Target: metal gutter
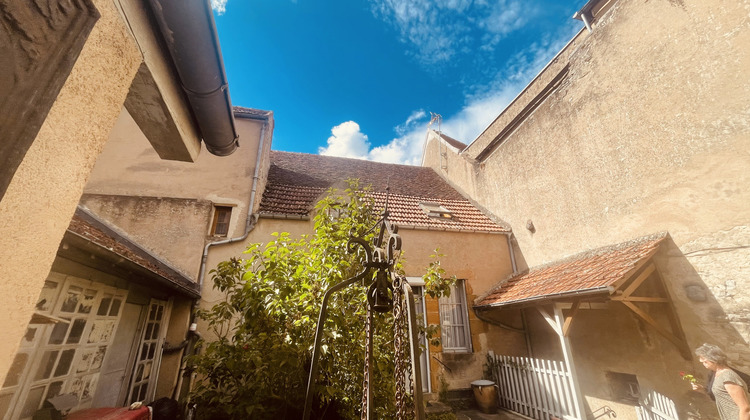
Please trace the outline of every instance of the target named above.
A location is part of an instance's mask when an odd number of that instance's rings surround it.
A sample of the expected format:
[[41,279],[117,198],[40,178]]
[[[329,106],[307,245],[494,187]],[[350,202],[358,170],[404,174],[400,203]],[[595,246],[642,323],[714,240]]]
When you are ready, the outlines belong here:
[[208,0],[150,0],[149,2],[180,79],[180,83],[188,99],[207,150],[216,156],[226,156],[232,154],[238,146],[238,134],[236,129],[224,66],[214,19]]
[[418,230],[433,231],[440,231],[462,233],[479,233],[488,234],[507,235],[509,232],[499,231],[476,230],[472,229],[459,229],[443,228],[428,226],[420,226],[396,223],[400,229]]

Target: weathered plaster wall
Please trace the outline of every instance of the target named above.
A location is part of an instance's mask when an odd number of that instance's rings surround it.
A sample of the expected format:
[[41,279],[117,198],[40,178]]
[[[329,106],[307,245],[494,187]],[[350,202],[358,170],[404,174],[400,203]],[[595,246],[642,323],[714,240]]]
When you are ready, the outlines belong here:
[[4,378],[34,308],[34,303],[50,270],[58,245],[71,219],[89,173],[111,130],[127,94],[128,89],[140,63],[140,54],[126,31],[119,15],[112,2],[103,0],[93,0],[101,15],[85,44],[70,74],[32,145],[17,170],[0,204],[0,235],[4,244],[0,249],[3,272],[3,281],[0,287],[0,317],[3,321],[4,339],[0,345],[0,382]]
[[212,203],[206,200],[116,195],[84,194],[80,202],[99,217],[103,218],[137,243],[162,260],[187,276],[194,279],[199,270],[204,243],[208,236],[211,223]]
[[[234,154],[226,157],[218,157],[203,151],[194,163],[161,160],[139,128],[126,110],[123,108],[105,148],[99,158],[85,190],[86,193],[95,194],[204,199],[218,203],[237,204],[238,214],[246,214],[255,166],[262,122],[253,120],[236,119],[241,145]],[[244,215],[238,221],[244,223]],[[267,137],[272,133],[266,132]]]
[[[193,163],[161,160],[126,110],[123,109],[108,143],[99,158],[86,187],[82,202],[97,214],[113,223],[139,242],[192,278],[197,279],[203,248],[207,240],[224,239],[209,237],[213,204],[233,207],[227,238],[241,236],[244,232],[252,188],[260,136],[263,122],[237,118],[237,125],[241,146],[234,154],[226,157],[217,157],[204,151]],[[267,129],[264,134],[270,144],[271,129]],[[262,190],[258,189],[254,205],[258,204]]]
[[[522,254],[518,258],[532,267],[586,250],[665,230],[673,239],[659,266],[677,306],[691,348],[707,341],[719,344],[732,352],[731,356],[739,365],[750,366],[749,295],[739,292],[748,288],[748,236],[750,192],[750,117],[750,35],[749,2],[620,0],[600,20],[592,33],[582,32],[516,102],[460,156],[448,150],[448,169],[441,171],[451,182],[512,226]],[[510,121],[567,64],[570,70],[560,86],[481,163],[473,160]],[[439,168],[435,141],[428,144],[426,164]],[[527,220],[532,220],[537,232],[526,230]]]
[[[442,364],[431,357],[430,364],[433,392],[438,392],[441,374],[451,389],[470,388],[470,382],[482,378],[482,371],[487,352],[491,350],[501,354],[517,354],[525,350],[524,338],[517,335],[505,335],[501,329],[478,319],[471,307],[474,300],[512,272],[506,235],[410,230],[402,229],[398,232],[402,236],[405,262],[404,267],[407,276],[421,276],[432,260],[430,257],[437,248],[442,255],[439,260],[447,275],[466,280],[466,291],[473,352],[469,354],[455,354],[443,353],[441,347],[430,346],[430,354],[441,360],[449,369],[444,368]],[[440,324],[438,300],[428,298],[426,302],[427,324]]]

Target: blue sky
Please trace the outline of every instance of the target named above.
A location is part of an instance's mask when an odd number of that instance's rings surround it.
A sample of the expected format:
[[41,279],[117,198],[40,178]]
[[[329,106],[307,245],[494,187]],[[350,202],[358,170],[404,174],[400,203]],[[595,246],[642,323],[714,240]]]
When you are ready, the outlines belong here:
[[582,23],[570,17],[586,0],[326,0],[212,0],[233,104],[274,111],[275,121],[273,149],[360,158],[394,163],[419,164],[431,111],[442,116],[441,128],[444,133],[466,143],[471,143],[518,93],[571,38],[582,27]]

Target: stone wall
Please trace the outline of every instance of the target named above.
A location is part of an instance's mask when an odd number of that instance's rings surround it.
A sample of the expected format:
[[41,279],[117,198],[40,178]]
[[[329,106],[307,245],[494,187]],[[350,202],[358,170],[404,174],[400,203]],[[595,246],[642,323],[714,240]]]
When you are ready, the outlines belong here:
[[[3,320],[5,338],[0,346],[0,382],[4,377],[34,309],[34,305],[52,264],[59,244],[74,212],[89,173],[115,122],[141,60],[139,53],[112,1],[94,0],[93,4],[101,16],[92,29],[38,132],[12,177],[0,202],[0,236],[4,242],[0,249],[0,258],[3,262],[3,278],[0,301],[0,316]],[[21,19],[14,30],[24,31],[24,25],[38,25],[38,21]],[[48,39],[33,39],[29,42],[47,43]]]
[[[437,141],[428,143],[425,162],[440,171],[450,182],[511,225],[520,248],[519,260],[529,266],[547,263],[588,249],[613,244],[660,231],[669,231],[673,244],[660,268],[674,298],[692,348],[707,340],[733,350],[736,363],[749,366],[748,296],[737,292],[748,288],[747,258],[750,191],[745,187],[750,181],[750,107],[750,20],[746,19],[749,2],[620,0],[596,22],[593,32],[582,31],[508,109],[460,155],[448,149],[447,169],[440,170]],[[519,122],[514,118],[560,74],[565,76],[544,100]],[[686,290],[703,290],[708,298],[698,303],[689,298]],[[486,148],[511,124],[514,128],[502,136],[503,142],[491,149]],[[536,231],[526,230],[527,221],[533,221]]]

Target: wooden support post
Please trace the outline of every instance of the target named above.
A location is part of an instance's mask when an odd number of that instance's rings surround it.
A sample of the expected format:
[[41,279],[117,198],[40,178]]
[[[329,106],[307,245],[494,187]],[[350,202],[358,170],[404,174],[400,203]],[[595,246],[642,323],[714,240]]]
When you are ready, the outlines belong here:
[[561,308],[556,304],[553,306],[554,310],[554,321],[557,326],[555,329],[560,339],[564,360],[570,373],[570,380],[572,389],[574,396],[573,403],[575,411],[574,415],[575,415],[577,419],[584,420],[584,416],[583,409],[585,405],[583,396],[578,382],[577,373],[573,360],[569,337],[563,334],[563,327],[564,319]]
[[572,324],[573,319],[577,313],[580,306],[580,300],[576,300],[573,304],[571,311],[568,317],[564,320],[564,324],[562,330],[563,335],[567,337],[569,332],[570,327]]

